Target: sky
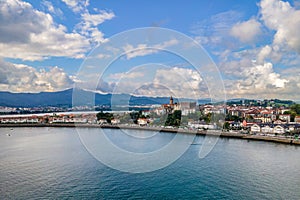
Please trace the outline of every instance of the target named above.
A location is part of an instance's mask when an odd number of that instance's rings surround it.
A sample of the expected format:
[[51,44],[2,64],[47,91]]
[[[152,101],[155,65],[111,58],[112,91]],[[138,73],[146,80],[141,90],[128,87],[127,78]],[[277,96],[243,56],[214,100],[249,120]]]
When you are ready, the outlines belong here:
[[[76,87],[101,93],[127,93],[144,96],[170,96],[198,98],[207,98],[224,89],[227,98],[240,98],[269,99],[273,98],[299,100],[300,76],[300,1],[296,0],[287,1],[275,0],[240,1],[232,0],[178,0],[150,1],[130,0],[126,1],[114,0],[105,1],[97,0],[0,0],[0,91],[36,93],[58,91]],[[149,27],[155,28],[152,33]]]

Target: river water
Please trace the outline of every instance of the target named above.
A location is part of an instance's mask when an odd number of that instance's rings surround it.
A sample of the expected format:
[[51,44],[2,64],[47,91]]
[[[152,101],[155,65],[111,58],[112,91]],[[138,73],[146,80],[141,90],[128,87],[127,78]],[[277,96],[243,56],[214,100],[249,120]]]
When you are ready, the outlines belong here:
[[[124,172],[108,167],[91,155],[83,144],[76,129],[72,128],[0,128],[0,199],[300,199],[300,148],[296,146],[259,141],[251,141],[227,138],[219,138],[217,143],[209,154],[204,158],[200,159],[198,155],[204,140],[204,136],[196,136],[194,142],[180,158],[166,167],[148,173],[136,173]],[[164,146],[175,138],[174,134],[168,133],[160,133],[153,136],[152,132],[133,130],[125,131],[132,136],[141,136],[137,139],[125,136],[121,130],[114,129],[106,131],[106,136],[123,149],[134,152],[143,153],[153,151]],[[97,129],[89,128],[80,128],[80,134],[89,134],[97,132]],[[119,159],[112,151],[110,155],[118,163]]]

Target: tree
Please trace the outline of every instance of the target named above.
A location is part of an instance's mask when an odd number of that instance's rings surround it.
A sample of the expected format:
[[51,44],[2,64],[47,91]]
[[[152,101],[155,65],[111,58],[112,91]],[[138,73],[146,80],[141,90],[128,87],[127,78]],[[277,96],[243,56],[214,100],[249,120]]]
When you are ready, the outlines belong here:
[[97,120],[103,119],[107,121],[107,123],[111,123],[111,121],[113,118],[113,114],[111,113],[105,112],[107,113],[103,113],[103,111],[102,111],[98,113],[97,113],[96,117],[97,115]]
[[225,122],[223,126],[223,129],[228,130],[230,129],[230,125],[229,122]]
[[291,122],[294,122],[295,116],[298,114],[296,112],[291,110],[292,111],[286,111],[282,114],[289,115],[290,115],[290,118]]
[[143,114],[142,116],[142,111],[138,111],[140,112],[131,112],[130,115],[131,118],[136,125],[138,123],[138,119],[141,118],[142,118]]
[[229,121],[233,121],[238,122],[244,120],[238,116],[234,115],[227,114],[229,115],[226,115],[226,120]]
[[171,114],[169,114],[166,120],[165,125],[166,126],[176,126],[176,127],[180,126],[181,120],[181,110],[176,110]]
[[290,107],[291,111],[293,111],[297,114],[299,115],[300,113],[300,104],[295,104]]
[[126,113],[125,115],[124,113],[124,115],[120,117],[120,122],[123,123],[130,123],[131,121],[131,116],[130,115]]

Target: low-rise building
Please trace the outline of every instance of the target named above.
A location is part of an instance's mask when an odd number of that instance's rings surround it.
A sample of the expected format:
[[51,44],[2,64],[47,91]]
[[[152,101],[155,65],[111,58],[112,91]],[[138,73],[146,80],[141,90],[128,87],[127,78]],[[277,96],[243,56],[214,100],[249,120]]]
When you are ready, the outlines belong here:
[[285,132],[285,130],[283,126],[281,125],[276,125],[273,129],[273,133],[276,134],[284,134]]
[[261,129],[259,125],[258,124],[254,124],[250,127],[250,131],[253,133],[256,133],[261,132]]
[[296,118],[294,119],[295,123],[300,124],[300,116],[299,115],[294,117]]
[[279,114],[279,119],[284,122],[287,123],[291,122],[290,121],[290,115],[282,114],[280,116]]
[[148,120],[145,118],[139,118],[137,121],[138,125],[141,126],[146,126],[148,124]]

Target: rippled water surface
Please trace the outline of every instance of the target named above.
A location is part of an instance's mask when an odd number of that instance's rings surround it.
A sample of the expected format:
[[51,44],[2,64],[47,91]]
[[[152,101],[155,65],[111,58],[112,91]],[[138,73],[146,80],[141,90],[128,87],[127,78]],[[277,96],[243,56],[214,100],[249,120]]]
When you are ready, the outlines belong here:
[[[193,145],[174,163],[162,169],[152,172],[136,174],[121,172],[110,168],[95,159],[82,144],[75,128],[16,128],[12,130],[7,128],[0,128],[0,199],[97,199],[300,199],[300,148],[296,146],[264,142],[220,138],[212,151],[203,159],[199,159],[198,154],[204,137],[197,137],[196,141],[201,145]],[[165,145],[174,138],[174,134],[162,133],[158,134],[153,137],[151,132],[130,130],[130,135],[150,136],[146,141],[139,139],[133,140],[129,137],[124,137],[120,130],[108,130],[107,135],[122,148],[137,152],[145,152],[152,151]],[[98,130],[83,128],[81,132],[91,133]]]

